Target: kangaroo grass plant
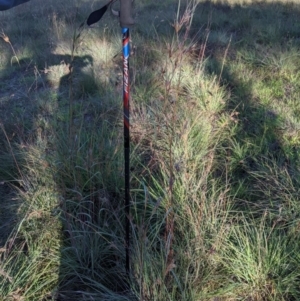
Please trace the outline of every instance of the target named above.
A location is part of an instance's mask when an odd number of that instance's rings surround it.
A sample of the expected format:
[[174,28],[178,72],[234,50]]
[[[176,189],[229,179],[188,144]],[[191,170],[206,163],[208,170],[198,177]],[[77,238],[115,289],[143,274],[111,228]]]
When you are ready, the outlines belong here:
[[224,258],[224,262],[228,270],[237,295],[258,300],[282,300],[299,299],[298,285],[299,271],[294,265],[294,254],[299,252],[297,243],[280,227],[269,227],[267,222],[268,216],[268,211],[266,211],[259,225],[250,224],[248,220],[242,219],[240,225],[231,227],[230,239],[225,243],[222,252]]
[[[225,104],[226,92],[218,86],[217,80],[212,83],[210,78],[205,76],[203,68],[192,64],[191,59],[194,54],[194,42],[189,40],[189,32],[193,10],[188,7],[181,18],[178,12],[175,29],[175,37],[160,49],[162,56],[155,67],[157,84],[157,91],[148,101],[152,107],[134,102],[134,128],[140,137],[133,137],[140,145],[137,149],[146,149],[145,144],[149,145],[148,155],[142,154],[147,161],[141,162],[144,166],[144,199],[145,205],[142,217],[136,213],[133,226],[136,249],[134,258],[139,258],[135,269],[138,273],[139,294],[141,300],[194,300],[211,296],[222,289],[218,282],[220,278],[209,277],[214,270],[223,269],[215,254],[222,244],[222,240],[226,237],[226,224],[228,212],[227,193],[226,184],[221,188],[210,175],[214,169],[214,158],[217,154],[216,145],[224,138],[214,127],[225,117],[222,113]],[[208,91],[209,82],[213,93],[208,107],[203,106],[204,96]],[[141,136],[138,126],[143,123],[148,131]],[[146,260],[155,255],[155,260]],[[197,290],[191,283],[197,284]],[[137,201],[137,208],[142,205]],[[227,116],[227,123],[230,124],[230,120]],[[200,93],[201,98],[195,93]]]

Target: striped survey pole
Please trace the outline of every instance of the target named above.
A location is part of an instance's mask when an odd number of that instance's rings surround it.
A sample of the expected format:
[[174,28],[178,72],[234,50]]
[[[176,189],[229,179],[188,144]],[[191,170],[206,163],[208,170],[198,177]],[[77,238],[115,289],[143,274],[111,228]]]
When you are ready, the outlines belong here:
[[[132,0],[120,0],[120,11],[116,11],[111,8],[112,13],[118,17],[119,17],[120,25],[122,29],[123,68],[123,102],[124,136],[124,160],[125,164],[124,168],[125,172],[125,193],[124,197],[125,213],[125,242],[126,272],[129,277],[130,269],[130,257],[129,253],[130,245],[130,120],[129,116],[130,110],[130,84],[129,67],[130,45],[130,40],[129,29],[134,23],[132,16]],[[111,1],[98,10],[92,13],[88,18],[87,23],[89,26],[99,21],[107,10],[116,0],[109,0]]]
[[129,34],[129,28],[124,27],[123,29],[122,27],[123,41],[123,93],[124,131],[124,150],[125,172],[125,213],[126,217],[125,224],[125,232],[126,264],[126,271],[128,274],[130,269],[129,258],[129,252],[130,230],[130,222],[129,218],[130,212],[130,119],[129,112],[130,114],[129,105],[130,88],[129,67],[129,57],[130,53]]
[[130,240],[130,115],[129,117],[130,109],[130,84],[129,67],[130,45],[130,40],[129,27],[133,25],[134,21],[131,14],[132,12],[132,0],[120,0],[120,24],[122,29],[123,65],[123,91],[124,133],[124,144],[125,178],[125,238],[126,260],[126,271],[129,276],[130,269],[130,258],[129,254]]

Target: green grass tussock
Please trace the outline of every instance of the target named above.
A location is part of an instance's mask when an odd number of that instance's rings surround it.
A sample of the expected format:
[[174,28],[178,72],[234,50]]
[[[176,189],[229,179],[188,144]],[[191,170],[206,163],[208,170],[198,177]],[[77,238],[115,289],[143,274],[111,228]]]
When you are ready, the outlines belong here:
[[[292,301],[300,299],[299,199],[300,185],[299,63],[300,31],[299,25],[300,5],[294,1],[270,1],[236,0],[222,1],[170,0],[160,3],[144,0],[134,6],[136,24],[132,29],[130,66],[131,84],[131,205],[129,217],[125,216],[122,105],[122,75],[121,40],[118,23],[107,15],[93,29],[80,26],[91,11],[98,8],[98,4],[82,0],[60,2],[53,0],[38,5],[33,1],[1,14],[0,40],[0,301],[92,300],[189,301]],[[130,277],[125,273],[125,219],[130,219]]]

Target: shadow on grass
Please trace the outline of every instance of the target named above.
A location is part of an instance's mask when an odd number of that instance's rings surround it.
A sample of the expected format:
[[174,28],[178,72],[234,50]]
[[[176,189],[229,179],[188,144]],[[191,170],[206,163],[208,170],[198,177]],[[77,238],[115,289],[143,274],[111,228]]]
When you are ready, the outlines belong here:
[[[1,162],[1,195],[0,246],[7,249],[5,256],[9,254],[11,249],[9,238],[16,225],[22,219],[22,226],[28,231],[37,232],[32,227],[41,228],[38,236],[42,237],[45,231],[53,231],[54,237],[61,236],[61,249],[58,280],[59,285],[53,293],[54,300],[81,300],[91,294],[100,299],[110,288],[117,291],[124,290],[120,266],[123,250],[118,249],[124,242],[117,239],[124,234],[115,234],[122,220],[120,209],[119,195],[122,183],[121,174],[115,172],[121,169],[122,160],[118,154],[122,142],[114,131],[119,115],[120,106],[115,103],[115,92],[108,93],[103,86],[95,81],[93,70],[93,58],[87,55],[83,56],[57,55],[48,52],[47,57],[46,68],[30,65],[31,58],[19,61],[20,66],[8,67],[4,70],[1,111],[1,118],[6,132],[1,134],[1,156],[6,159]],[[57,234],[57,226],[43,228],[43,218],[25,212],[25,217],[18,206],[39,212],[47,209],[55,210],[59,205],[62,225],[61,233]],[[27,255],[33,252],[22,230],[12,241],[15,247],[24,241],[22,249]],[[23,200],[21,195],[15,200],[9,195],[16,195],[8,187],[9,182],[29,197]],[[46,192],[44,201],[33,192],[42,185]],[[101,229],[116,224],[107,229],[107,234],[101,234]],[[26,74],[34,74],[34,70],[39,72],[38,76],[32,77]],[[106,288],[102,290],[98,283],[106,283]],[[93,286],[98,293],[94,294],[90,291]],[[7,135],[9,142],[4,142]],[[14,90],[11,92],[12,81]],[[16,155],[17,167],[14,160]]]
[[[296,143],[290,143],[284,135],[284,131],[292,132],[294,126],[299,127],[299,116],[297,116],[297,97],[300,87],[299,82],[292,77],[299,77],[299,62],[298,55],[300,48],[300,25],[298,21],[300,14],[300,6],[292,3],[282,4],[280,2],[270,3],[263,2],[246,5],[212,4],[207,2],[199,6],[199,13],[209,15],[209,27],[210,33],[207,46],[208,59],[206,63],[206,71],[210,74],[219,76],[220,82],[229,91],[231,96],[226,109],[230,112],[238,112],[237,127],[235,133],[228,145],[224,163],[235,190],[235,194],[238,199],[247,200],[247,206],[251,203],[251,208],[261,210],[278,210],[278,206],[284,205],[276,201],[284,185],[282,177],[290,178],[293,184],[289,185],[290,190],[290,197],[295,198],[299,187],[298,172],[300,161],[299,153],[300,145],[299,137],[295,136]],[[256,204],[259,199],[261,204]]]
[[[60,79],[58,103],[60,103],[60,113],[64,112],[68,115],[58,121],[58,131],[60,135],[56,142],[58,147],[57,153],[60,164],[56,180],[61,191],[61,195],[63,199],[61,209],[63,225],[63,246],[61,256],[59,287],[57,289],[57,301],[70,300],[85,300],[92,297],[99,300],[107,296],[126,291],[124,263],[125,259],[122,226],[124,222],[122,199],[121,191],[123,186],[122,174],[117,171],[123,169],[122,148],[123,144],[117,131],[121,110],[114,97],[121,97],[110,87],[100,86],[92,82],[93,78],[87,78],[80,73],[65,76]],[[80,97],[81,92],[77,80],[83,82],[88,98]],[[92,62],[86,58],[78,58],[79,67],[74,60],[74,70],[81,70],[80,64],[85,61]]]

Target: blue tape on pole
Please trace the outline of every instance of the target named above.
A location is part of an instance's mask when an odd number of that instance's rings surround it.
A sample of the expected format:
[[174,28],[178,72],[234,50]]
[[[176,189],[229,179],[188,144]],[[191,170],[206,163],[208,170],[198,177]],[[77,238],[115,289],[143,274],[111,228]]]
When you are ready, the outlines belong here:
[[124,27],[123,29],[122,27],[122,32],[123,34],[127,33],[129,29]]
[[[127,40],[125,45],[123,45],[123,53],[124,57],[128,58],[130,53],[130,46],[129,41],[129,37],[128,35],[128,40]],[[123,35],[127,34],[127,33],[129,30],[129,28],[122,28],[122,33]]]

